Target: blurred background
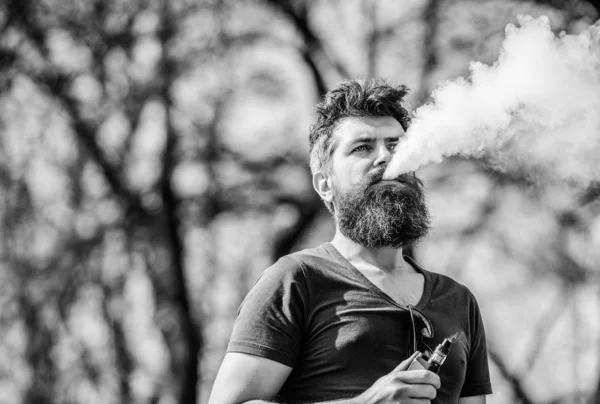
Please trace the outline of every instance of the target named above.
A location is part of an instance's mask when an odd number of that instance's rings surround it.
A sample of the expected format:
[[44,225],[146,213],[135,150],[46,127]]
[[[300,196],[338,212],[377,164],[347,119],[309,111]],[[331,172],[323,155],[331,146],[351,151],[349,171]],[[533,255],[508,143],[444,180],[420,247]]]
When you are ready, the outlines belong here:
[[[262,271],[282,255],[330,240],[334,224],[311,186],[308,164],[308,130],[318,98],[343,78],[383,77],[411,88],[409,103],[413,109],[425,103],[439,81],[467,75],[470,60],[492,63],[497,59],[506,24],[515,21],[518,14],[547,15],[555,31],[580,32],[599,18],[599,1],[551,0],[530,1],[392,0],[1,0],[0,15],[0,403],[205,403],[225,350],[239,303]],[[494,390],[487,403],[560,404],[600,404],[600,187],[597,182],[578,190],[531,180],[530,172],[497,172],[478,159],[453,158],[421,169],[434,219],[432,235],[410,251],[426,269],[450,275],[468,286],[478,298],[485,321]]]

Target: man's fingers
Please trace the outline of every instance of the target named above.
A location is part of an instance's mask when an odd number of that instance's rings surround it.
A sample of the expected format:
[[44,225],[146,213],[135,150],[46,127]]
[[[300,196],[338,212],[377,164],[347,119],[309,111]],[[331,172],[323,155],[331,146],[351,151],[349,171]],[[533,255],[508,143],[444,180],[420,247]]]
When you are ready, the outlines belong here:
[[432,372],[425,370],[412,370],[400,373],[397,377],[405,383],[408,384],[425,384],[432,385],[436,390],[441,386],[441,382],[439,376]]
[[408,358],[401,362],[394,370],[394,372],[399,371],[406,371],[408,368],[410,364],[416,357],[421,355],[421,352],[417,351],[414,353]]
[[433,385],[427,384],[420,385],[412,385],[409,391],[408,396],[415,399],[422,399],[431,400],[435,398],[437,394],[437,389],[432,386]]

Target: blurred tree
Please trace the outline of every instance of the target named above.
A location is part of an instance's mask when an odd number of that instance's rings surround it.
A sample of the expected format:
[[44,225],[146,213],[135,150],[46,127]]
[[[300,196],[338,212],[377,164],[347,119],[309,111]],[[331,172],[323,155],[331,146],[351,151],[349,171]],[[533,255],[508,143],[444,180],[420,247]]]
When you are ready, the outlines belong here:
[[[185,15],[200,6],[183,3],[100,1],[90,3],[10,1],[3,6],[4,24],[2,28],[6,54],[12,55],[6,92],[28,86],[31,96],[43,100],[36,106],[56,122],[35,129],[41,131],[38,142],[69,149],[72,141],[81,147],[53,161],[52,150],[37,150],[35,144],[30,152],[44,155],[41,169],[64,170],[64,190],[51,196],[64,212],[61,219],[49,216],[46,220],[62,220],[61,232],[41,243],[50,243],[45,260],[51,265],[41,267],[35,262],[35,244],[18,233],[40,233],[40,224],[34,222],[48,215],[38,206],[23,207],[25,219],[8,224],[7,254],[15,257],[10,261],[14,276],[26,284],[39,283],[34,291],[20,286],[17,302],[30,340],[26,347],[28,361],[33,372],[24,402],[80,401],[79,392],[69,393],[71,381],[58,380],[56,365],[50,355],[59,347],[60,339],[71,337],[70,312],[90,287],[99,293],[105,326],[112,338],[104,341],[111,355],[108,361],[118,375],[119,401],[130,402],[136,367],[130,340],[126,336],[125,290],[135,259],[141,258],[153,283],[158,325],[170,354],[171,372],[166,384],[150,394],[158,397],[171,389],[179,403],[196,403],[202,314],[192,308],[184,266],[183,231],[180,216],[181,197],[172,190],[173,172],[179,158],[179,140],[170,119],[174,109],[171,92],[182,64],[169,50],[178,35],[177,26],[185,20]],[[162,168],[145,187],[129,183],[134,156],[133,144],[152,120],[159,129],[150,136],[164,139],[163,151],[152,156]],[[96,359],[97,351],[88,355],[87,341],[82,341],[81,366],[100,391],[108,387],[101,379],[114,373]],[[24,173],[8,165],[9,176],[16,185],[8,184],[8,195],[19,189],[31,192],[37,173],[26,173],[38,161],[24,162]],[[157,115],[151,120],[142,118],[150,107]],[[15,205],[23,205],[23,196],[16,194]],[[14,206],[5,213],[14,218]],[[50,232],[57,232],[55,225],[50,224]],[[58,132],[52,124],[63,126]]]
[[[184,404],[205,400],[223,354],[238,304],[261,271],[280,256],[328,239],[333,230],[328,214],[310,184],[306,139],[315,101],[342,78],[383,76],[414,88],[409,102],[416,107],[425,102],[437,81],[465,74],[469,60],[494,61],[505,25],[519,13],[550,13],[556,26],[572,30],[599,17],[596,2],[409,1],[356,0],[346,1],[256,0],[241,3],[233,0],[95,0],[90,2],[10,0],[0,5],[0,188],[2,193],[0,247],[0,325],[0,383],[8,393],[0,402],[176,402]],[[599,403],[600,372],[584,372],[576,365],[595,370],[600,362],[563,347],[599,346],[594,321],[581,321],[598,295],[598,257],[592,252],[598,226],[598,185],[592,185],[576,201],[558,187],[535,185],[528,172],[495,172],[486,161],[453,159],[424,171],[436,219],[433,236],[411,253],[433,270],[451,274],[474,289],[484,310],[497,393],[488,402],[557,403]]]

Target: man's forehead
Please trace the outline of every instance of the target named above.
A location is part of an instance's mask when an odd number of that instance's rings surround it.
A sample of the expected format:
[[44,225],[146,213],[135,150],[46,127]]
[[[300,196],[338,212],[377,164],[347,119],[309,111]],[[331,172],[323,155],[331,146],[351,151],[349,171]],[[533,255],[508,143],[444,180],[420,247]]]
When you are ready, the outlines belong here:
[[391,117],[348,117],[342,119],[333,131],[333,144],[336,146],[341,143],[350,142],[362,137],[371,138],[382,138],[401,137],[406,133],[398,121]]

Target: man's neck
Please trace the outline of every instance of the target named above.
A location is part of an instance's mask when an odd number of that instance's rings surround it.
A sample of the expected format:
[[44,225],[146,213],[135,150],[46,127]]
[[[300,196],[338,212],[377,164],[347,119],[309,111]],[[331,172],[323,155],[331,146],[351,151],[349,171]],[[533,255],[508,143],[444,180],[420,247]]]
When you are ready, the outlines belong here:
[[407,271],[414,271],[411,266],[404,261],[402,255],[402,249],[388,248],[372,248],[361,245],[345,237],[338,229],[331,243],[340,253],[342,256],[352,263],[361,262],[372,265],[389,274]]

